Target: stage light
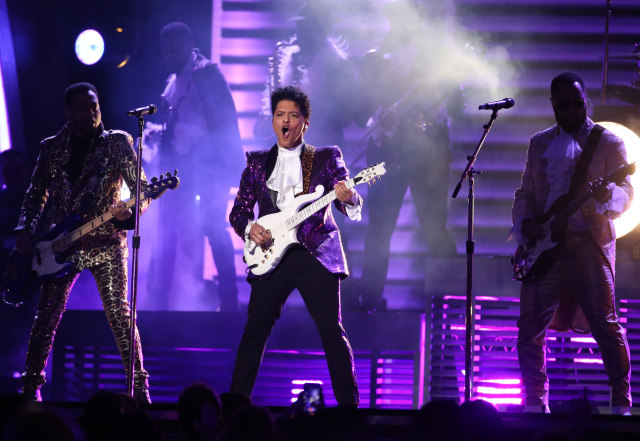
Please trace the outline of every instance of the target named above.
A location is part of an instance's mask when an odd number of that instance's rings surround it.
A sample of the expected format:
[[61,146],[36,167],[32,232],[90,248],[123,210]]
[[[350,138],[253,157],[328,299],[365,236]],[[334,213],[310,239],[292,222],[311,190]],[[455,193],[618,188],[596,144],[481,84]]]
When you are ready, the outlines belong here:
[[[630,177],[635,196],[630,208],[618,218],[614,220],[615,229],[617,238],[624,236],[635,228],[640,221],[640,169],[638,171]],[[634,132],[625,126],[618,123],[606,121],[598,123],[624,140],[627,152],[627,161],[630,163],[634,162],[640,168],[640,137]]]
[[79,61],[86,65],[92,65],[98,62],[102,57],[105,50],[105,46],[103,38],[100,33],[93,29],[88,29],[81,32],[76,39],[75,48],[76,55]]

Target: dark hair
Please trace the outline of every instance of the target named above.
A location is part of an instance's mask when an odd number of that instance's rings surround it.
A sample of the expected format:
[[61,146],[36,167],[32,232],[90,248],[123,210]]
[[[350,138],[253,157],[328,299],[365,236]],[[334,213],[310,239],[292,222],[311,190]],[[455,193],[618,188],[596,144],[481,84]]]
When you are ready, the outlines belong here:
[[560,85],[572,85],[577,82],[579,83],[583,91],[586,93],[586,90],[584,82],[581,76],[576,73],[572,72],[565,72],[558,75],[552,80],[550,90],[552,95],[557,87]]
[[176,39],[183,42],[192,41],[193,39],[191,30],[188,25],[182,22],[171,22],[164,26],[161,31],[159,35],[161,39],[166,38]]
[[26,155],[21,151],[15,148],[13,148],[0,152],[0,160],[11,159],[18,159],[22,160],[26,162]]
[[98,93],[96,88],[93,84],[86,82],[80,82],[71,85],[65,90],[64,99],[65,107],[68,108],[78,93],[83,92],[93,91],[98,98]]
[[273,91],[271,95],[271,107],[272,115],[274,114],[278,103],[283,100],[289,100],[294,102],[297,104],[305,119],[309,118],[311,114],[311,106],[308,95],[296,86],[291,85],[284,87],[278,88]]
[[177,403],[179,420],[188,434],[192,435],[195,429],[192,422],[194,418],[199,420],[201,417],[201,408],[206,403],[211,404],[218,415],[218,420],[219,426],[222,422],[222,405],[218,394],[213,389],[203,382],[196,382],[183,390],[178,399]]

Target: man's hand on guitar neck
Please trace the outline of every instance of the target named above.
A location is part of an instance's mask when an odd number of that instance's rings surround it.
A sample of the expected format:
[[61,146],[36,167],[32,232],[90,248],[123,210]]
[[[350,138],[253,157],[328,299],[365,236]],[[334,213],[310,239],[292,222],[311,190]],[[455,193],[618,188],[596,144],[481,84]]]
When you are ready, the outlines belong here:
[[123,221],[129,218],[132,214],[131,208],[127,208],[125,203],[121,201],[117,204],[111,205],[109,209],[112,215],[119,221]]
[[347,188],[345,181],[339,181],[335,188],[336,197],[340,202],[348,204],[353,205],[352,199],[355,195],[355,192],[351,189]]
[[268,245],[272,238],[271,233],[267,230],[266,230],[261,226],[257,223],[251,225],[249,233],[249,238],[255,243],[259,245]]
[[597,202],[601,203],[605,203],[611,198],[615,184],[612,182],[606,186],[602,186],[601,184],[603,180],[599,179],[599,180],[594,182],[591,186],[593,190],[593,197]]

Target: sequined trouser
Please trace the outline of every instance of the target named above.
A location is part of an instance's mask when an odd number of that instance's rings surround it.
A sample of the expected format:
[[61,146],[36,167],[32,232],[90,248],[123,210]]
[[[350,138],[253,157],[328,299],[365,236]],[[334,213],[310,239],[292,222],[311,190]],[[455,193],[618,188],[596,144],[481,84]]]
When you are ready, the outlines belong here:
[[[36,314],[30,335],[25,366],[27,371],[23,374],[23,384],[25,395],[34,396],[45,381],[44,369],[54,341],[56,331],[66,306],[69,294],[80,273],[79,268],[66,276],[43,284]],[[95,279],[107,318],[112,331],[126,371],[129,363],[130,308],[127,299],[127,259],[123,253],[116,251],[111,254],[107,261],[88,267]],[[148,390],[148,374],[144,369],[139,333],[136,328],[135,337],[135,365],[134,388]]]
[[629,407],[631,405],[629,348],[625,333],[620,324],[615,309],[614,284],[612,273],[597,245],[590,238],[586,240],[578,236],[567,240],[554,264],[539,282],[523,284],[521,290],[518,346],[518,357],[525,389],[527,405],[539,405],[548,404],[549,396],[549,382],[546,370],[546,333],[555,311],[558,307],[560,294],[573,294],[578,302],[591,329],[592,335],[598,344],[611,389],[611,406]]

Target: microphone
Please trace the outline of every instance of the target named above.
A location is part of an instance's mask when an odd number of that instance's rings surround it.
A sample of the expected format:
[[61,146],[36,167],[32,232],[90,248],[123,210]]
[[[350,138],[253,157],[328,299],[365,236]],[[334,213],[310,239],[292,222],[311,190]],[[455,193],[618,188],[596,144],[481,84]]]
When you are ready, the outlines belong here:
[[151,104],[150,105],[134,109],[127,112],[128,117],[129,116],[141,116],[147,114],[151,115],[157,111],[157,107],[155,105]]
[[491,110],[495,111],[501,109],[507,109],[513,107],[515,103],[513,98],[505,98],[498,101],[488,102],[479,106],[478,109],[481,110]]

